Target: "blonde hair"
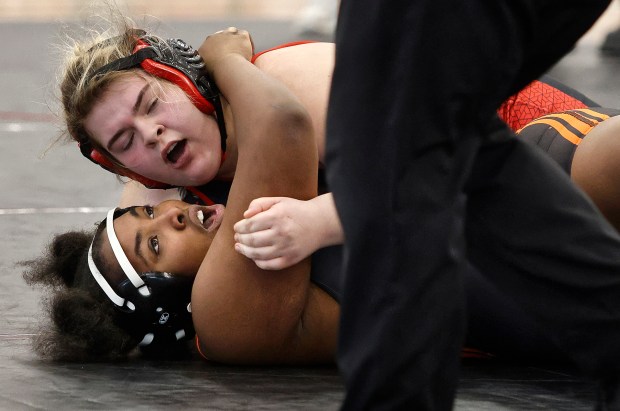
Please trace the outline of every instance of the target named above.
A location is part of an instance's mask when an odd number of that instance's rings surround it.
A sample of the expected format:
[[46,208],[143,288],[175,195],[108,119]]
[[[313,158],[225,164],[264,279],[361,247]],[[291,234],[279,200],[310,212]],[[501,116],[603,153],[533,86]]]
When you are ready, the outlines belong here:
[[[88,142],[111,160],[116,163],[115,159],[89,135],[84,126],[85,119],[92,109],[94,105],[104,94],[112,84],[124,78],[137,75],[154,80],[156,84],[163,81],[152,76],[139,68],[110,72],[94,75],[101,67],[118,59],[131,55],[138,41],[146,32],[137,28],[129,18],[119,16],[116,20],[116,31],[112,34],[109,29],[101,34],[91,30],[90,39],[83,41],[72,39],[67,43],[64,58],[59,75],[59,97],[62,113],[62,123],[60,139],[64,137],[67,141]],[[149,37],[155,37],[149,33]]]
[[133,29],[125,25],[118,35],[107,38],[103,35],[94,34],[92,40],[81,42],[74,40],[66,47],[69,49],[62,65],[59,84],[60,98],[67,136],[79,142],[87,136],[83,125],[84,119],[92,108],[95,101],[100,98],[109,85],[120,76],[126,76],[126,73],[114,72],[99,76],[89,81],[89,77],[99,68],[106,64],[117,59],[131,54],[136,42]]

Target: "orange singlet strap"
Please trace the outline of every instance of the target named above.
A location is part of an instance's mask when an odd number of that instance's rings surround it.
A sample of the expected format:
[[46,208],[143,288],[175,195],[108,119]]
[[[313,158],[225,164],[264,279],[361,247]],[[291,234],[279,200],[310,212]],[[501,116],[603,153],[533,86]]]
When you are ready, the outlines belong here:
[[[517,134],[527,127],[532,125],[541,124],[546,124],[553,128],[565,139],[573,144],[578,145],[589,131],[601,122],[609,118],[610,116],[591,109],[579,109],[577,110],[572,110],[560,113],[556,113],[544,116],[529,123],[518,131]],[[566,124],[573,128],[572,130],[567,127]]]
[[601,113],[593,109],[582,109],[578,110],[573,110],[585,115],[588,119],[595,120],[599,122],[603,121],[611,117],[607,114]]

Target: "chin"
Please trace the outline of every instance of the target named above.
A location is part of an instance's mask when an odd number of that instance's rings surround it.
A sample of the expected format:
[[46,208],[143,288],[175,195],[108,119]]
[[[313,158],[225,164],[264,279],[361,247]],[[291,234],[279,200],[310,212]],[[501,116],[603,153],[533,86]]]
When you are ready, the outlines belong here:
[[181,187],[192,186],[199,186],[208,183],[210,180],[204,178],[204,174],[199,176],[179,176],[175,179],[172,179],[167,183],[172,185]]
[[215,172],[211,172],[211,170],[204,170],[195,176],[191,176],[186,180],[192,182],[184,185],[189,186],[200,186],[208,183],[214,180],[217,176],[217,169]]
[[179,184],[179,185],[186,186],[201,186],[210,182],[212,179],[211,180],[207,179],[195,179],[188,183]]

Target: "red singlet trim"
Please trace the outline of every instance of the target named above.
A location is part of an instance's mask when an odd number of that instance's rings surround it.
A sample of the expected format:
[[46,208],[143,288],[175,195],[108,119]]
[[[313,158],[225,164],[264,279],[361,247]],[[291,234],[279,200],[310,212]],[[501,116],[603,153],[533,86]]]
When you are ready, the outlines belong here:
[[296,41],[282,44],[265,50],[255,54],[252,56],[251,63],[255,63],[256,59],[262,55],[268,52],[275,50],[293,46],[312,43],[314,43],[317,41],[306,40],[302,40],[304,41]]
[[202,357],[206,360],[209,360],[209,358],[203,353],[201,349],[199,339],[197,334],[195,337],[195,343],[197,350],[201,357]]

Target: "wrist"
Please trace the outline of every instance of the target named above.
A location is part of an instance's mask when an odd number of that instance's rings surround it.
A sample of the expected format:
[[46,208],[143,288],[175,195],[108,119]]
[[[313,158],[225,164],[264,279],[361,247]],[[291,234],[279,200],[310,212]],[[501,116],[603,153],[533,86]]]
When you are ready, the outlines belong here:
[[238,53],[232,51],[212,59],[211,58],[209,63],[205,63],[207,71],[212,78],[217,82],[219,77],[228,72],[233,67],[240,64],[248,63],[248,60],[242,55]]
[[321,223],[320,235],[318,239],[319,246],[316,249],[336,245],[343,244],[344,240],[344,233],[336,209],[332,194],[328,193],[315,198],[316,212],[315,221],[320,221]]

